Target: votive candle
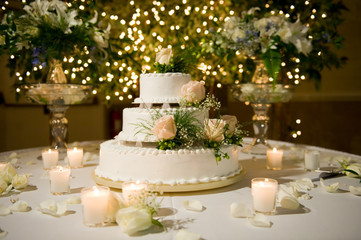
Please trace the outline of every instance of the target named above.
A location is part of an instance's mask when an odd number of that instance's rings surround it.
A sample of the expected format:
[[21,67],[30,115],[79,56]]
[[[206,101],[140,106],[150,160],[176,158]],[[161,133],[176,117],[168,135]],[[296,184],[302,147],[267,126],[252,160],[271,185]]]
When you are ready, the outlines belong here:
[[274,170],[281,170],[282,168],[282,162],[283,154],[283,150],[279,150],[275,148],[271,149],[268,149],[267,152],[267,169]]
[[314,170],[319,169],[320,165],[319,161],[320,153],[317,151],[310,151],[306,150],[305,153],[304,157],[305,169],[308,170]]
[[134,182],[127,182],[122,184],[122,192],[124,200],[129,204],[133,202],[134,201],[136,197],[140,195],[146,191],[148,187],[146,183]]
[[71,170],[69,167],[63,166],[55,166],[50,169],[49,172],[50,188],[50,192],[55,195],[60,195],[69,192],[70,186],[69,186]]
[[259,212],[266,214],[272,214],[275,212],[276,200],[277,191],[278,187],[278,183],[276,180],[268,178],[254,178],[251,182],[251,189],[253,200],[253,205],[254,211]]
[[93,227],[99,227],[104,226],[106,221],[108,205],[109,203],[109,199],[110,191],[108,187],[100,186],[92,186],[94,187],[84,188],[81,191],[81,199],[83,210],[83,221],[86,226]]
[[56,166],[58,162],[59,154],[58,150],[56,149],[44,149],[42,152],[43,168],[46,169],[50,169],[52,167]]
[[83,166],[83,148],[78,148],[74,147],[73,149],[67,149],[67,154],[69,165],[72,168],[79,168]]

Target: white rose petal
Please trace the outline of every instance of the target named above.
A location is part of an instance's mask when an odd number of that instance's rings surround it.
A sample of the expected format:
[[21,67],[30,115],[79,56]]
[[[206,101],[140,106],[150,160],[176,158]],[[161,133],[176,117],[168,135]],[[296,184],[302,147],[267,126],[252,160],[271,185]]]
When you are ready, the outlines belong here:
[[30,160],[26,162],[27,167],[28,166],[34,165],[37,163],[33,160]]
[[230,205],[230,209],[231,215],[232,217],[241,218],[248,218],[253,216],[253,214],[251,210],[244,204],[242,203],[233,203]]
[[84,156],[83,157],[83,162],[87,162],[91,161],[92,157],[92,154],[89,152],[85,152]]
[[282,198],[280,202],[282,208],[291,209],[298,209],[300,205],[297,199],[291,196],[286,196]]
[[290,182],[291,187],[292,186],[299,191],[310,191],[314,186],[314,185],[311,179],[307,178],[302,178],[304,179],[299,179],[293,182]]
[[252,218],[248,218],[249,222],[253,225],[259,227],[271,227],[271,223],[267,217],[264,214],[259,213],[255,214]]
[[9,208],[10,207],[6,207],[2,204],[0,204],[0,216],[6,216],[10,214],[11,214],[11,212]]
[[23,200],[18,200],[20,201],[17,201],[12,205],[9,207],[11,211],[20,212],[25,212],[30,210],[30,208],[27,203]]
[[67,210],[67,203],[68,202],[64,201],[57,203],[52,199],[48,199],[50,200],[42,201],[44,202],[40,203],[40,207],[39,209],[42,213],[51,215],[57,217],[61,216],[65,214]]
[[192,211],[201,212],[203,210],[203,206],[201,202],[197,200],[188,200],[190,201],[185,201],[183,202],[183,206],[188,210]]
[[1,177],[0,179],[0,194],[6,194],[6,191],[8,187],[8,183],[4,181]]
[[139,209],[132,207],[127,207],[129,208],[125,208],[119,209],[116,215],[116,221],[117,223],[120,227],[122,231],[123,232],[129,235],[131,235],[137,232],[148,229],[152,226],[151,216],[149,211],[146,209]]
[[309,193],[303,193],[305,194],[300,194],[297,198],[297,199],[302,200],[310,200],[311,199],[311,195],[310,197]]
[[7,231],[3,230],[4,231],[0,232],[0,238],[6,237],[7,233],[8,235]]
[[71,197],[67,199],[66,198],[66,203],[69,204],[80,204],[81,202],[81,198],[78,196],[73,196]]
[[339,182],[334,183],[330,185],[326,185],[323,178],[321,178],[320,181],[321,185],[326,191],[330,193],[334,193],[338,191],[339,186]]
[[361,196],[361,187],[359,187],[349,186],[349,191],[353,194],[359,196]]
[[180,229],[179,232],[178,230],[175,236],[175,240],[199,240],[201,239],[201,235],[199,234],[194,233],[187,231],[189,230],[184,229]]
[[18,156],[16,152],[12,152],[9,156],[10,159],[17,158]]

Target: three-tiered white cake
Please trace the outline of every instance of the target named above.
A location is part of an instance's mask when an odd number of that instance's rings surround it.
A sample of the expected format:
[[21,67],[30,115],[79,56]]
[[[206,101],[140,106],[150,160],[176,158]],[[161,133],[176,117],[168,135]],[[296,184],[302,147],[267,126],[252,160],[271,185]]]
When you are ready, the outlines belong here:
[[[187,187],[193,185],[200,185],[210,183],[221,182],[239,175],[243,171],[238,159],[238,147],[235,145],[227,145],[221,148],[222,152],[227,153],[230,159],[216,160],[213,149],[209,148],[199,147],[184,148],[172,150],[160,150],[156,148],[156,142],[159,140],[153,135],[141,133],[137,133],[137,124],[141,121],[151,121],[153,112],[171,114],[176,111],[179,107],[171,107],[170,104],[179,103],[182,97],[181,92],[181,87],[191,81],[190,74],[176,73],[152,73],[150,74],[141,74],[140,79],[140,97],[135,99],[135,103],[140,103],[139,107],[131,108],[127,108],[123,110],[123,121],[122,130],[113,140],[109,140],[101,144],[99,165],[95,171],[95,179],[97,183],[108,185],[112,187],[120,186],[120,182],[137,181],[141,181],[160,186],[167,186],[164,191],[180,191],[197,190],[197,188]],[[188,107],[181,110],[191,111],[196,119],[203,124],[204,120],[208,117],[208,112],[194,107]],[[230,183],[226,184],[211,184],[216,187],[233,183],[235,181],[227,181]]]

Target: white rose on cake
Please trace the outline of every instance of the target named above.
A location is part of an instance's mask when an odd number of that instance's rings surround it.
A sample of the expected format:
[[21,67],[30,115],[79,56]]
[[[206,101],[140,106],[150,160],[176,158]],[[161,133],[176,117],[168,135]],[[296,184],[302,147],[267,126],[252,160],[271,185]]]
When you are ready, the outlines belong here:
[[226,124],[226,123],[224,120],[220,119],[206,119],[205,122],[205,132],[207,139],[212,141],[219,142],[223,140],[224,140],[224,132]]
[[205,98],[205,88],[204,86],[205,82],[203,81],[189,81],[188,83],[182,86],[181,91],[181,95],[185,98],[187,102],[194,103],[198,103]]
[[231,135],[233,135],[235,131],[237,122],[237,120],[236,116],[232,115],[224,115],[220,117],[222,118],[221,119],[225,121],[228,126],[228,130],[227,128],[226,134]]
[[160,140],[166,140],[173,139],[176,135],[177,129],[175,124],[174,117],[173,115],[166,115],[160,118],[155,121],[155,125],[153,129],[150,131]]
[[156,62],[158,62],[160,64],[169,64],[172,54],[172,49],[168,48],[164,48],[162,49],[157,53],[156,54]]

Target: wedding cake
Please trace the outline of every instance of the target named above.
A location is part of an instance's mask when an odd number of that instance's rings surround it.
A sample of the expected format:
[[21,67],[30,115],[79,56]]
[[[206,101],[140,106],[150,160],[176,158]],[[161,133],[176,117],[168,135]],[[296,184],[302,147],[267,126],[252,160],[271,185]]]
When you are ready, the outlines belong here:
[[[114,139],[103,142],[100,146],[100,155],[99,164],[94,172],[96,183],[119,187],[121,182],[140,181],[159,186],[168,186],[167,192],[180,186],[187,186],[219,182],[229,179],[238,175],[243,171],[238,159],[238,146],[230,143],[231,135],[235,139],[231,133],[235,131],[236,119],[232,116],[225,116],[221,119],[208,119],[208,109],[200,104],[205,98],[204,82],[192,81],[189,74],[168,72],[166,73],[158,73],[140,74],[140,96],[133,101],[140,106],[132,108],[124,108],[123,113],[123,119],[122,130]],[[182,101],[189,103],[179,105]],[[242,140],[238,137],[238,143]],[[181,188],[187,190],[193,189]]]

